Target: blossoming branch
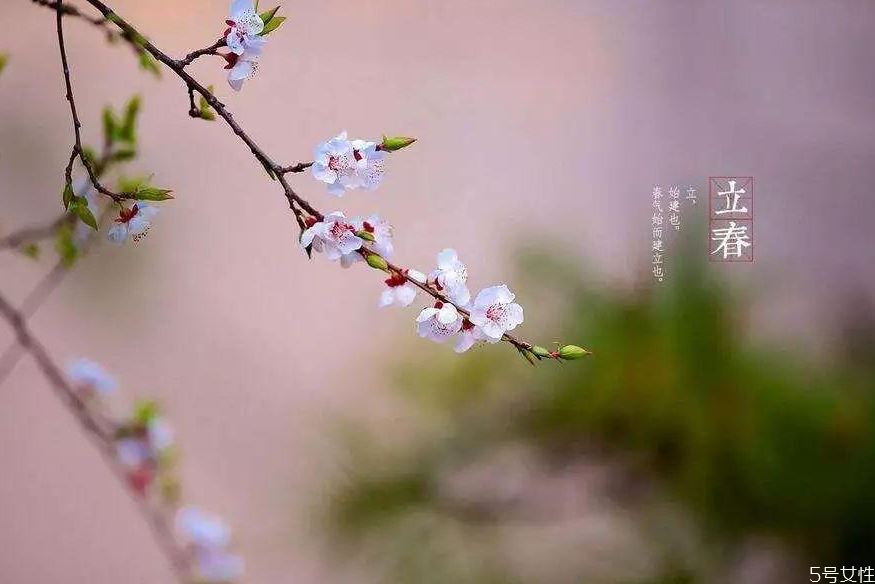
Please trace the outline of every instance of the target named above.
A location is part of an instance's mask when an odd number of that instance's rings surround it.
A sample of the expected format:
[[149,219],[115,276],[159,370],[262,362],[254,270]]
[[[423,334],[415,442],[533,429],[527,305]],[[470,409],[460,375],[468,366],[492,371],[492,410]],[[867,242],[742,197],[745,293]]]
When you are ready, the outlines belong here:
[[[440,342],[456,336],[456,351],[463,352],[478,342],[508,342],[532,363],[542,359],[566,360],[579,358],[590,353],[575,345],[557,346],[553,351],[519,339],[510,333],[524,321],[524,312],[505,283],[482,289],[473,300],[467,286],[468,270],[451,248],[439,253],[437,267],[424,279],[418,270],[392,265],[392,228],[378,217],[347,219],[340,210],[324,215],[294,191],[286,175],[312,168],[313,177],[327,185],[328,192],[338,197],[349,191],[361,188],[375,191],[383,179],[387,155],[410,145],[415,139],[402,137],[384,137],[382,141],[350,140],[344,132],[318,146],[312,162],[286,166],[278,164],[258,146],[211,91],[187,72],[186,67],[199,58],[208,55],[217,55],[225,59],[229,85],[239,92],[244,81],[256,75],[261,57],[268,43],[265,37],[283,24],[284,18],[277,15],[279,7],[260,13],[254,0],[232,0],[223,36],[207,48],[194,51],[179,60],[170,57],[145,38],[140,32],[100,0],[85,0],[107,20],[117,26],[122,37],[174,72],[186,84],[190,100],[190,116],[208,119],[218,114],[249,148],[271,178],[279,181],[301,231],[301,243],[309,255],[314,251],[348,266],[362,259],[371,267],[386,273],[386,288],[380,298],[380,305],[398,304],[403,306],[412,303],[417,289],[433,297],[433,305],[423,308],[416,320],[416,330],[420,336]],[[139,240],[145,235],[157,210],[144,201],[164,201],[172,198],[171,190],[154,188],[118,193],[104,189],[89,171],[96,190],[120,207],[115,226],[110,231],[111,241]],[[50,4],[57,10],[59,43],[76,139],[71,160],[81,153],[79,127],[60,23],[63,16],[82,16],[79,12],[65,11],[63,0]],[[195,93],[200,95],[200,107],[194,104]],[[128,208],[124,202],[137,201]]]

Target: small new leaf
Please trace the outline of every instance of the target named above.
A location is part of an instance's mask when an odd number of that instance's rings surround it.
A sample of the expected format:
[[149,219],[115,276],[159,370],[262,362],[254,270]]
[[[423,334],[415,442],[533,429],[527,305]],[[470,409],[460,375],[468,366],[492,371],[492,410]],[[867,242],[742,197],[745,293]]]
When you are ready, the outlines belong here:
[[157,61],[152,56],[152,55],[142,48],[138,48],[139,62],[140,68],[153,74],[156,78],[160,78],[161,73]]
[[163,201],[173,199],[172,190],[146,186],[141,186],[133,192],[135,200],[156,201]]
[[84,146],[82,150],[82,155],[94,169],[97,166],[98,158],[97,154],[94,149],[88,146]]
[[69,225],[65,224],[58,230],[55,242],[55,248],[60,258],[63,265],[68,268],[72,266],[79,255],[79,251],[73,240],[72,231]]
[[116,151],[112,155],[113,162],[126,162],[131,160],[135,158],[137,154],[137,150],[130,148]]
[[265,26],[273,19],[280,7],[278,6],[274,8],[261,13],[259,15]]
[[70,207],[71,211],[84,223],[96,231],[98,227],[96,219],[88,206],[87,200],[83,197],[74,197]]
[[355,231],[355,235],[362,239],[370,242],[374,242],[375,238],[373,234],[365,230]]
[[63,191],[62,200],[64,209],[68,210],[71,203],[75,196],[71,183],[66,183]]
[[264,26],[260,36],[265,36],[277,29],[281,26],[286,19],[286,17],[275,16],[280,7],[278,6],[274,8],[261,13],[259,15],[264,24]]
[[0,73],[1,75],[3,71],[8,63],[9,58],[7,54],[3,53],[0,53]]
[[136,141],[136,123],[141,104],[141,99],[139,95],[134,95],[126,105],[123,120],[117,134],[120,139],[133,145]]
[[106,144],[112,144],[117,136],[119,124],[110,106],[105,106],[102,112],[102,122],[104,139]]
[[[211,107],[203,95],[199,95],[199,114],[200,118],[206,120],[211,121],[215,120],[216,116]],[[212,95],[214,92],[214,88],[211,84],[208,88],[209,91]]]

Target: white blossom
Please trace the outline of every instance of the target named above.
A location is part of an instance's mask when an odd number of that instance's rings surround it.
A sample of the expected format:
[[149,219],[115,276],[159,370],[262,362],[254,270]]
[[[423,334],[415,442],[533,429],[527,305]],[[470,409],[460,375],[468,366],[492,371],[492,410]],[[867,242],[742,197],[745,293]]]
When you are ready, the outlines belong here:
[[428,282],[439,291],[444,292],[452,302],[461,306],[467,305],[470,300],[470,293],[466,284],[468,276],[466,267],[459,259],[457,253],[454,249],[448,248],[441,251],[437,257],[438,267],[429,274]]
[[225,69],[229,70],[228,75],[228,82],[232,89],[236,91],[240,91],[245,81],[255,76],[258,70],[260,52],[247,49],[240,55],[232,53],[222,55],[227,62]]
[[306,248],[311,245],[313,250],[324,253],[329,260],[334,261],[341,259],[345,255],[350,254],[361,248],[364,241],[355,234],[356,230],[355,226],[347,220],[342,212],[334,212],[324,217],[323,221],[314,223],[304,231],[301,237],[301,245]]
[[393,238],[393,228],[390,224],[374,214],[363,219],[358,217],[352,221],[357,230],[369,233],[373,236],[374,241],[368,243],[369,247],[387,260],[391,259],[394,253]]
[[223,584],[237,580],[242,576],[244,567],[242,559],[238,556],[222,550],[208,549],[196,549],[195,554],[195,570],[199,581],[207,583]]
[[123,244],[130,237],[136,242],[146,236],[151,226],[151,221],[158,212],[158,208],[142,201],[138,201],[129,209],[122,208],[114,224],[109,230],[107,236],[108,240],[116,244]]
[[416,320],[417,332],[420,337],[427,338],[437,342],[442,343],[455,334],[462,328],[462,319],[454,305],[447,303],[438,302],[432,307],[428,307],[422,310]]
[[136,437],[128,437],[119,439],[115,443],[116,457],[124,466],[132,468],[138,468],[153,460],[153,453],[147,441]]
[[117,389],[117,381],[105,371],[99,364],[84,358],[80,358],[70,364],[67,369],[67,374],[72,384],[79,389],[92,390],[105,395],[111,393]]
[[380,185],[385,170],[384,166],[386,153],[378,148],[378,143],[360,140],[353,140],[352,144],[354,157],[356,161],[356,177],[358,180],[356,185],[371,191],[375,190]]
[[484,339],[484,334],[481,328],[475,325],[466,319],[463,323],[460,331],[457,336],[457,340],[454,350],[458,353],[463,353],[472,347],[475,343]]
[[252,0],[233,0],[230,6],[230,17],[226,22],[229,28],[225,32],[225,43],[234,54],[241,55],[247,50],[259,55],[265,41],[264,37],[259,36],[264,27],[264,22],[258,14]]
[[197,547],[217,549],[226,547],[230,541],[230,530],[220,518],[206,513],[195,507],[184,507],[177,512],[176,519],[176,525],[177,529],[187,542]]
[[317,146],[314,152],[314,161],[311,168],[314,178],[327,184],[329,193],[336,196],[342,196],[345,190],[356,188],[359,182],[359,178],[356,174],[357,168],[357,163],[352,144],[347,137],[347,132],[343,131],[333,138]]
[[385,307],[395,304],[406,307],[412,303],[417,293],[417,288],[406,278],[408,277],[420,283],[425,283],[426,279],[425,275],[415,270],[405,270],[403,274],[393,273],[391,277],[385,280],[387,287],[382,293],[380,298],[379,307]]
[[514,303],[515,296],[506,285],[498,285],[481,290],[475,299],[470,311],[470,321],[482,329],[486,341],[492,343],[499,342],[505,332],[512,330],[524,321],[523,308],[518,304]]
[[161,416],[157,416],[150,419],[147,425],[147,437],[149,446],[155,456],[159,453],[171,447],[174,442],[174,434],[173,429]]

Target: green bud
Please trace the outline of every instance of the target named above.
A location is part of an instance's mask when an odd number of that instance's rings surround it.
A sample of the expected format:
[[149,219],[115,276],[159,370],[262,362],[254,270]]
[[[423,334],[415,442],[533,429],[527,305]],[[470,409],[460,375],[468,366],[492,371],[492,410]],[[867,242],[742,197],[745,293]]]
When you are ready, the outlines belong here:
[[533,346],[530,351],[537,356],[543,358],[549,358],[551,355],[549,351],[543,347],[539,346]]
[[373,234],[369,232],[364,230],[360,230],[355,233],[356,236],[360,237],[360,238],[370,242],[374,242],[375,238]]
[[591,353],[588,351],[576,345],[566,345],[561,347],[558,352],[561,359],[568,360],[574,360],[582,358]]
[[408,146],[415,142],[416,138],[397,136],[390,137],[384,135],[383,140],[380,146],[383,151],[393,152],[399,150]]
[[367,254],[366,259],[369,266],[376,269],[384,271],[388,271],[388,265],[385,259],[380,256],[376,254]]
[[8,55],[3,53],[0,53],[0,74],[4,70],[8,62]]
[[133,195],[136,200],[155,201],[162,201],[174,198],[171,190],[152,187],[150,186],[141,186],[133,192]]

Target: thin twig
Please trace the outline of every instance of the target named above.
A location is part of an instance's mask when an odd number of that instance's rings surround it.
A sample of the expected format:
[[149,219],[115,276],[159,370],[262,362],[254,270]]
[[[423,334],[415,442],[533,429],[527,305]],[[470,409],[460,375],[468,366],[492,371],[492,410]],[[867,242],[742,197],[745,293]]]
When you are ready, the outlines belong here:
[[48,224],[39,226],[20,229],[4,237],[0,238],[0,249],[4,249],[19,248],[26,244],[32,243],[53,237],[59,228],[73,219],[71,214],[65,213]]
[[111,425],[92,414],[87,404],[73,387],[67,381],[61,370],[55,363],[45,348],[33,334],[27,326],[24,315],[17,311],[5,297],[0,294],[0,314],[13,328],[19,345],[32,356],[41,372],[62,402],[77,420],[84,431],[98,449],[106,463],[134,501],[138,509],[148,523],[159,546],[166,556],[180,583],[188,582],[190,573],[189,560],[186,550],[180,546],[175,537],[170,522],[163,512],[129,487],[126,470],[117,459],[114,447],[113,429]]
[[194,51],[193,51],[180,60],[176,61],[177,65],[184,68],[200,57],[207,55],[220,55],[217,50],[226,45],[224,38],[222,38],[217,40],[214,44],[208,47]]

